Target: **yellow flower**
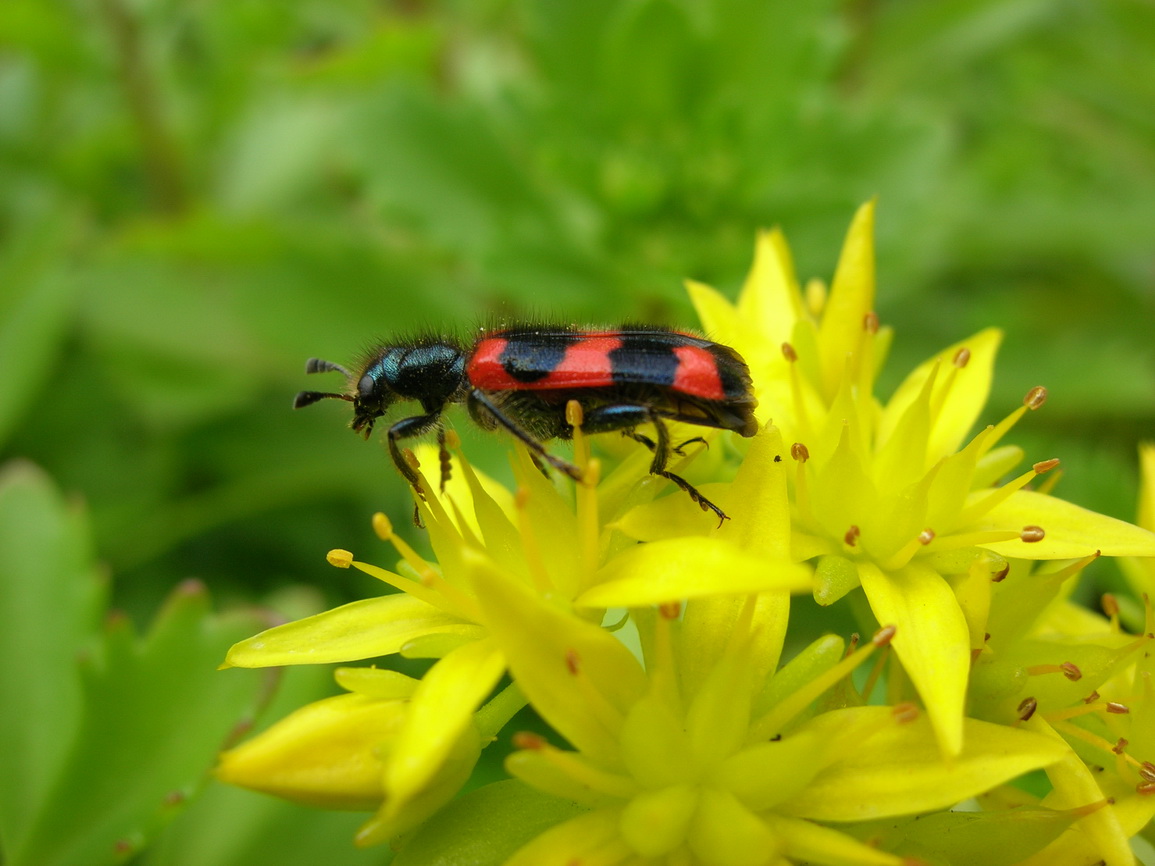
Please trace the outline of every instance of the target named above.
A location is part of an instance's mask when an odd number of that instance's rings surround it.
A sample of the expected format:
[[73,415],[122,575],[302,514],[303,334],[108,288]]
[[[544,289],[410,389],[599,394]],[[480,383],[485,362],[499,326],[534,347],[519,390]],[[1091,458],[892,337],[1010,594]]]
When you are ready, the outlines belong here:
[[507,760],[509,772],[543,792],[584,804],[589,810],[544,832],[507,861],[507,866],[557,866],[578,862],[755,866],[793,862],[900,866],[905,860],[857,841],[827,824],[942,809],[1061,757],[1062,747],[1042,736],[976,721],[966,722],[967,747],[950,762],[941,757],[931,728],[912,707],[844,707],[803,719],[816,700],[890,639],[890,629],[848,659],[815,669],[815,660],[830,648],[806,654],[772,678],[781,644],[764,635],[782,635],[784,610],[750,595],[737,609],[719,599],[690,600],[680,618],[678,605],[665,606],[657,617],[636,612],[642,637],[643,662],[607,631],[560,611],[478,559],[473,575],[491,632],[507,654],[514,677],[535,708],[577,751],[560,750],[533,734],[515,739],[522,749]]
[[[817,563],[815,598],[829,605],[861,584],[877,621],[898,626],[894,648],[927,709],[945,754],[958,754],[962,748],[963,712],[974,633],[947,577],[966,574],[975,560],[997,574],[1004,558],[1065,559],[1095,552],[1124,556],[1155,556],[1155,534],[1023,488],[1058,462],[1046,460],[1001,487],[993,483],[1022,458],[1020,449],[996,446],[1023,414],[1042,405],[1046,391],[1033,388],[1021,407],[996,426],[987,427],[963,445],[987,397],[1000,333],[989,329],[946,349],[914,370],[884,406],[873,395],[874,380],[891,336],[874,315],[873,202],[861,207],[850,228],[829,295],[815,282],[802,295],[784,239],[778,230],[759,236],[754,266],[737,303],[732,305],[711,288],[691,282],[690,293],[710,337],[737,347],[751,365],[762,420],[772,418],[783,431],[797,465],[793,483],[793,558]],[[632,516],[625,527],[642,541],[666,537],[668,503],[658,502]]]

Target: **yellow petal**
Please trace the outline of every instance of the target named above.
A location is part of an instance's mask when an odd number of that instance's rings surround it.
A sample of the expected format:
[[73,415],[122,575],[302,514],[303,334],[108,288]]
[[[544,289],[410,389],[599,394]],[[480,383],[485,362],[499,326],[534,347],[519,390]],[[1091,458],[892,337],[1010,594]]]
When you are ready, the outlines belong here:
[[626,862],[633,852],[618,832],[619,810],[600,810],[583,814],[550,828],[520,849],[505,862],[503,866],[572,866],[576,863],[603,864],[616,864]]
[[492,690],[505,669],[504,657],[491,641],[479,640],[458,648],[440,660],[425,674],[410,700],[409,711],[404,725],[398,735],[385,776],[385,785],[389,800],[386,816],[391,815],[405,800],[413,797],[437,771],[456,741],[472,723],[472,714]]
[[786,853],[793,861],[820,864],[828,866],[901,866],[908,861],[901,857],[887,853],[857,840],[837,830],[802,820],[770,814],[762,817],[767,825],[784,841]]
[[[957,451],[982,411],[989,396],[995,357],[1003,336],[1001,330],[989,328],[946,348],[914,369],[894,393],[881,416],[879,434],[881,441],[888,439],[905,410],[917,397],[932,371],[938,369],[933,401],[942,405],[932,424],[928,448],[930,462]],[[964,367],[958,368],[954,362],[961,349],[969,351],[969,359]]]
[[380,803],[383,795],[381,745],[394,736],[404,717],[405,702],[378,700],[355,694],[345,694],[310,704],[294,712],[257,736],[222,755],[215,775],[222,781],[314,806],[335,809],[372,809]]
[[1009,529],[1017,531],[1026,526],[1040,526],[1046,533],[1042,541],[1031,543],[1015,540],[982,545],[1005,556],[1028,559],[1077,559],[1091,554],[1098,550],[1105,555],[1146,557],[1155,556],[1155,533],[1114,518],[1099,514],[1054,497],[1027,490],[1020,490],[979,518],[968,530]]
[[381,597],[359,600],[322,613],[273,628],[235,644],[227,653],[225,666],[244,667],[260,667],[299,664],[316,664],[365,659],[397,652],[406,642],[423,635],[435,633],[454,633],[473,636],[481,634],[478,627],[404,594],[394,594]]
[[477,596],[493,639],[505,654],[515,681],[540,714],[572,743],[592,759],[613,766],[618,760],[618,734],[629,708],[646,692],[647,682],[641,666],[627,648],[610,633],[542,599],[521,584],[496,571],[491,562],[475,554],[469,554],[468,561]]
[[893,720],[890,707],[864,707],[828,712],[806,723],[799,732],[817,732],[829,752],[839,755],[804,790],[780,806],[778,810],[795,816],[827,821],[854,821],[913,814],[945,808],[991,789],[1022,774],[1060,761],[1067,748],[1062,744],[1028,731],[968,719],[965,723],[965,747],[953,758],[944,757],[930,722],[925,716],[904,724]]
[[689,840],[691,849],[702,863],[707,863],[711,866],[761,866],[776,862],[775,857],[782,849],[782,842],[761,819],[752,813],[727,791],[703,787],[700,791],[700,804],[691,824]]
[[827,396],[833,396],[843,376],[847,354],[858,352],[863,341],[865,316],[874,309],[875,291],[874,224],[875,203],[872,199],[861,206],[854,216],[842,250],[820,326],[820,337],[823,379]]
[[970,663],[968,627],[957,600],[947,582],[935,572],[916,562],[894,572],[884,572],[873,563],[859,562],[859,575],[873,612],[881,625],[894,625],[897,629],[892,645],[923,701],[944,754],[956,755],[962,747],[963,713],[966,686]]
[[790,339],[795,322],[802,314],[802,300],[789,247],[781,230],[776,228],[769,231],[760,231],[757,236],[754,262],[739,296],[737,307],[739,318],[760,335],[765,342],[776,348]]
[[598,574],[598,584],[581,595],[574,603],[579,607],[633,607],[719,594],[752,593],[773,590],[804,592],[811,590],[810,569],[787,560],[773,561],[748,553],[733,543],[719,538],[690,537],[653,542],[632,547],[611,560]]

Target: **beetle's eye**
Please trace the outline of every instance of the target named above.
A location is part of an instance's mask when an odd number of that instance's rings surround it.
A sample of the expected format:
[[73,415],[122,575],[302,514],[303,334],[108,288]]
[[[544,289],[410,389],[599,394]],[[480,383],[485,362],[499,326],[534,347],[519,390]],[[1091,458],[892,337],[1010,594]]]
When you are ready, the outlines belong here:
[[369,374],[365,374],[359,381],[358,386],[358,397],[362,400],[368,400],[372,398],[374,394],[376,384],[376,380]]

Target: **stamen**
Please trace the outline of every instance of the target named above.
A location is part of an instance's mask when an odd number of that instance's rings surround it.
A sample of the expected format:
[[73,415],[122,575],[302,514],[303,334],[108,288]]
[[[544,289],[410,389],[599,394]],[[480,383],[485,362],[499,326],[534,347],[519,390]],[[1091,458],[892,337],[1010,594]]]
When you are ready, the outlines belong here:
[[756,742],[770,739],[823,694],[838,683],[869,658],[877,650],[888,645],[896,633],[896,626],[888,625],[876,632],[870,641],[860,649],[840,661],[783,699],[752,724],[746,742]]
[[791,364],[798,360],[797,354],[792,345],[788,342],[783,342],[781,345],[781,350],[784,357]]
[[609,737],[616,739],[624,721],[622,714],[603,694],[583,671],[581,657],[575,649],[571,648],[565,652],[564,661],[566,670],[575,680],[585,704],[593,713],[604,728]]
[[878,314],[873,311],[869,311],[864,315],[863,326],[864,330],[869,334],[877,334],[880,324]]
[[637,793],[637,785],[631,778],[599,769],[583,759],[576,753],[558,749],[539,735],[528,732],[522,732],[514,735],[511,742],[516,748],[537,753],[571,779],[594,790],[616,798],[626,799]]
[[1024,543],[1037,543],[1044,540],[1046,534],[1043,528],[1035,525],[1024,526],[1021,532],[1020,537]]
[[982,452],[985,453],[992,449],[1011,428],[1029,411],[1035,411],[1043,406],[1048,395],[1046,389],[1040,385],[1030,390],[1024,398],[1023,405],[1016,409],[995,426],[990,438]]
[[[381,540],[390,543],[418,576],[421,587],[437,591],[452,606],[459,615],[477,622],[482,618],[475,600],[450,583],[401,538],[394,533],[391,522],[384,513],[378,512],[373,515],[371,523],[374,531]],[[356,561],[353,565],[363,572],[384,580],[392,585],[398,585],[397,581],[390,576],[387,580],[376,572],[388,572]],[[437,606],[445,608],[444,603]]]
[[521,487],[515,493],[515,507],[522,545],[522,549],[529,572],[535,587],[542,594],[551,592],[553,587],[534,529],[527,505],[532,495],[527,488]]
[[1026,668],[1027,674],[1031,676],[1036,676],[1056,673],[1060,673],[1070,681],[1077,681],[1081,679],[1082,675],[1081,671],[1074,663],[1068,662],[1064,662],[1059,664],[1045,664],[1030,666]]
[[349,568],[352,563],[354,558],[352,552],[342,549],[333,549],[327,553],[326,558],[329,564],[338,568]]
[[843,539],[845,544],[850,547],[855,547],[861,534],[859,527],[856,525],[851,525],[845,534]]
[[919,708],[913,702],[903,702],[892,707],[891,714],[893,719],[900,724],[906,724],[911,723],[917,720],[921,714]]
[[968,365],[971,355],[969,348],[965,347],[961,347],[955,354],[952,360],[953,366],[960,369],[964,368]]
[[783,355],[788,362],[791,394],[797,422],[797,429],[805,435],[810,435],[811,429],[810,421],[807,411],[799,369],[797,353],[790,343],[784,342],[781,347]]
[[800,518],[803,524],[810,524],[815,523],[811,505],[806,464],[810,456],[807,448],[802,442],[796,442],[791,447],[790,452],[792,457],[797,463],[795,485],[795,496]]
[[1105,708],[1108,713],[1113,714],[1121,715],[1130,713],[1130,709],[1127,705],[1117,702],[1112,701],[1106,703]]
[[884,570],[894,570],[907,565],[919,550],[932,542],[936,536],[935,532],[929,527],[924,529],[916,536],[909,541],[892,556],[881,564]]
[[938,535],[932,542],[935,553],[1017,539],[1021,537],[1021,532],[1010,530],[989,530],[949,535]]
[[1039,475],[1057,466],[1059,462],[1056,458],[1034,464],[1031,469],[1016,478],[997,488],[984,497],[963,510],[956,519],[960,525],[967,525],[973,523],[981,516],[1004,502],[1013,494],[1024,487]]
[[1034,714],[1037,709],[1037,700],[1033,697],[1027,697],[1022,700],[1017,707],[1018,717],[1019,721],[1028,721]]

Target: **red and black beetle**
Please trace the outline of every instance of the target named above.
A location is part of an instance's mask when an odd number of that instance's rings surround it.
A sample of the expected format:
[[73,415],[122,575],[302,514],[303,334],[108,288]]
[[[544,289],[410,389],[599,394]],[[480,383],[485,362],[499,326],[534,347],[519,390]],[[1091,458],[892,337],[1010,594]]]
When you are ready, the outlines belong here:
[[[566,420],[566,403],[576,399],[583,411],[582,430],[588,434],[620,430],[654,452],[650,472],[673,481],[703,509],[712,511],[723,521],[727,516],[681,477],[665,469],[672,448],[666,421],[734,431],[749,438],[759,429],[753,413],[756,404],[747,365],[733,349],[687,333],[650,326],[627,326],[612,330],[590,330],[553,326],[518,326],[486,332],[468,349],[449,337],[428,337],[373,349],[356,374],[335,363],[311,358],[306,373],[337,371],[349,378],[349,393],[299,392],[293,404],[297,409],[327,397],[353,402],[352,429],[368,437],[375,423],[396,401],[413,400],[421,404],[421,412],[398,420],[388,430],[388,445],[394,464],[420,495],[420,479],[401,454],[399,441],[436,430],[444,467],[448,465],[442,416],[449,404],[465,402],[473,419],[485,429],[505,428],[527,446],[533,455],[579,481],[579,468],[549,453],[542,442],[554,438],[571,439],[574,430]],[[655,439],[636,433],[637,426],[651,424]]]

